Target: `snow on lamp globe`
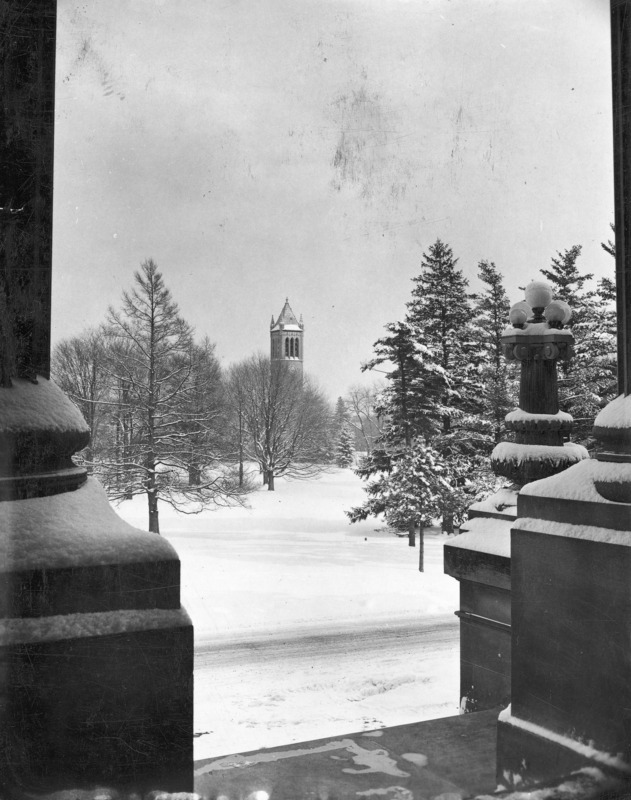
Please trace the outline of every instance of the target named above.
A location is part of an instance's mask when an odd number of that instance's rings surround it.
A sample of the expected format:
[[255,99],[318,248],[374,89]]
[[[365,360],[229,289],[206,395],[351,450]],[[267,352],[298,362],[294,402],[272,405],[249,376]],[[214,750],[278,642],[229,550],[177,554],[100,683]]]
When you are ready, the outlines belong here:
[[571,309],[567,303],[554,299],[550,285],[543,281],[533,281],[525,289],[525,300],[513,305],[509,315],[511,326],[506,329],[501,338],[504,355],[510,361],[519,361],[521,366],[519,407],[506,416],[506,428],[514,433],[514,441],[500,442],[493,450],[491,461],[494,472],[498,475],[508,478],[517,486],[555,474],[589,455],[584,448],[568,441],[573,421],[571,416],[559,409],[557,378],[557,360],[569,360],[572,354],[573,336],[564,326],[571,318]]

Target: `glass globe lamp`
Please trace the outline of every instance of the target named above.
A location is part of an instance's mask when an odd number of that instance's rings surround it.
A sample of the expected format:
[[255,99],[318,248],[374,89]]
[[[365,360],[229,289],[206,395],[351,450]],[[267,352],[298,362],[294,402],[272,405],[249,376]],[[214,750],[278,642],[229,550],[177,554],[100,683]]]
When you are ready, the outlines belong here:
[[546,307],[543,313],[549,324],[556,326],[560,326],[568,323],[571,318],[572,314],[570,306],[562,300],[552,300]]
[[509,316],[509,320],[511,324],[515,327],[522,327],[527,322],[529,315],[527,311],[522,307],[521,308],[522,304],[516,304],[510,309]]
[[549,305],[553,298],[552,290],[549,284],[543,281],[533,281],[526,287],[525,292],[526,302],[534,309],[542,309]]

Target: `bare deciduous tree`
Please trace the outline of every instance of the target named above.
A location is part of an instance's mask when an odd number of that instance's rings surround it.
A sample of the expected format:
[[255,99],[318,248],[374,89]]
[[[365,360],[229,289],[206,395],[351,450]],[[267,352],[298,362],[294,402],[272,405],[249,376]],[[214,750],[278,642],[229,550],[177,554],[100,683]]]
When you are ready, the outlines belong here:
[[235,366],[232,371],[233,391],[238,391],[242,399],[242,416],[247,435],[244,442],[248,457],[259,464],[269,491],[274,491],[274,478],[285,475],[300,478],[312,477],[325,470],[325,463],[329,457],[328,449],[328,429],[331,412],[328,404],[321,392],[299,371],[284,363],[272,364],[269,358],[259,354]]
[[364,450],[369,457],[375,442],[384,430],[384,420],[376,410],[378,397],[385,386],[381,380],[370,386],[353,385],[349,390],[345,400],[348,417],[348,423],[355,432],[355,449]]
[[118,449],[104,466],[104,477],[114,499],[146,493],[149,513],[149,531],[159,532],[158,501],[163,500],[184,513],[195,513],[210,504],[239,500],[241,492],[234,476],[219,463],[211,466],[217,454],[213,452],[210,431],[214,411],[209,408],[209,392],[214,373],[209,345],[195,347],[191,327],[184,321],[155,263],[148,259],[135,274],[135,286],[131,292],[124,292],[120,311],[110,308],[106,334],[108,342],[108,372],[120,392],[119,404],[121,424],[125,434],[122,449]]
[[63,391],[70,396],[82,413],[89,427],[90,433],[90,442],[82,454],[90,471],[92,470],[94,458],[97,453],[101,433],[106,421],[102,402],[107,400],[110,390],[109,376],[105,368],[105,349],[102,332],[96,329],[89,329],[82,334],[60,342],[54,347],[51,360],[51,375]]

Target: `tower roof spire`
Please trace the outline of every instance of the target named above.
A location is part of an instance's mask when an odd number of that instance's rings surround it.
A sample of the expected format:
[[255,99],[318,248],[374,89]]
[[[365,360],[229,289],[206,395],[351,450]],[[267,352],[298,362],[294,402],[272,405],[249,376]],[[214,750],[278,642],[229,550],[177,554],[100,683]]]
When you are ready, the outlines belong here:
[[288,298],[286,298],[285,302],[280,314],[275,323],[272,324],[272,329],[301,330],[301,325],[295,315],[289,304]]

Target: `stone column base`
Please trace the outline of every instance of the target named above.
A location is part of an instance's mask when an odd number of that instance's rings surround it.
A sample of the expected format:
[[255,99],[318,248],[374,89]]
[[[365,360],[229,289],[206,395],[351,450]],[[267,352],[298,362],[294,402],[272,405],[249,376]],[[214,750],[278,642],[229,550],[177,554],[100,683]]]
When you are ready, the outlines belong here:
[[518,517],[511,532],[512,644],[511,711],[501,713],[498,734],[498,781],[512,788],[548,780],[588,765],[626,775],[631,775],[631,561],[631,505],[606,500],[595,489],[603,470],[599,461],[585,460],[560,474],[525,486],[518,497]]
[[193,627],[180,602],[180,565],[175,551],[163,537],[132,528],[115,514],[98,482],[90,479],[74,492],[0,503],[0,778],[9,797],[19,796],[20,790],[37,792],[107,785],[140,793],[156,789],[190,791],[193,777]]
[[[16,641],[0,649],[0,673],[3,677],[0,704],[3,727],[0,737],[4,763],[2,781],[13,789],[44,790],[101,784],[132,787],[137,793],[157,789],[186,792],[192,789],[193,744],[191,726],[193,703],[193,628],[185,612],[161,612],[73,614],[75,626],[84,628],[73,637],[43,641]],[[49,625],[57,626],[59,618],[50,618]],[[130,626],[131,630],[100,632]]]
[[511,717],[507,712],[502,712],[498,721],[497,734],[497,785],[507,789],[516,789],[534,786],[565,775],[569,775],[585,767],[596,767],[605,773],[622,780],[631,778],[631,768],[620,759],[609,754],[599,752],[590,746],[569,740],[565,740],[540,726],[532,725]]

